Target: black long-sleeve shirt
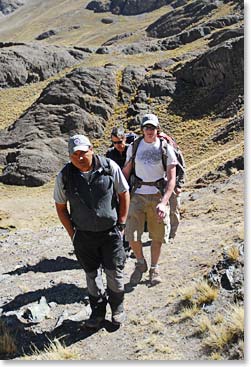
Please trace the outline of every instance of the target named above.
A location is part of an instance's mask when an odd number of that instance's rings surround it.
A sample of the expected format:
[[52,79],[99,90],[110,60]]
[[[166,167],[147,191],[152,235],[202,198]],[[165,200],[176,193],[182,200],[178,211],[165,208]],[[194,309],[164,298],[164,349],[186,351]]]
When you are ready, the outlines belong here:
[[128,146],[127,144],[123,152],[121,153],[115,148],[113,147],[108,149],[108,151],[106,153],[106,157],[111,159],[117,163],[121,169],[123,168],[126,158],[126,154]]

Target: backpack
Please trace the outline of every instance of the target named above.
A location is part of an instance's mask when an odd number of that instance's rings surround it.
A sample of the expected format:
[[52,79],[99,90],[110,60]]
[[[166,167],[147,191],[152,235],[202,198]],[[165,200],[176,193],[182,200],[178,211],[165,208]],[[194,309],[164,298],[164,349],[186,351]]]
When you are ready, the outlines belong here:
[[[162,162],[164,171],[166,171],[167,163],[167,144],[170,144],[172,146],[176,156],[178,164],[176,168],[176,185],[179,186],[181,182],[184,183],[185,169],[185,163],[183,155],[177,144],[176,140],[172,137],[162,132],[158,134],[160,141],[162,152]],[[138,147],[140,142],[143,138],[143,136],[139,136],[132,144],[132,154],[131,161],[133,165],[131,174],[129,182],[130,182],[131,192],[134,192],[137,188],[141,186],[143,182],[141,179],[136,176],[135,171],[135,159]],[[150,182],[144,183],[150,186],[155,186],[159,189],[162,194],[164,193],[165,181],[163,178],[155,182]]]
[[137,134],[132,132],[129,132],[125,134],[126,138],[126,143],[129,144],[133,143],[138,137],[138,136]]

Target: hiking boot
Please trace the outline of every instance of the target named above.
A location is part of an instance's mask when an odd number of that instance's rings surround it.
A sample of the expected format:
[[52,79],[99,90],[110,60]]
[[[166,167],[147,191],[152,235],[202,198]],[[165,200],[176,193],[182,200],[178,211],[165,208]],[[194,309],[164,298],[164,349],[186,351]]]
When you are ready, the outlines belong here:
[[105,320],[104,317],[100,316],[94,317],[91,316],[89,319],[85,320],[85,326],[89,328],[99,328],[103,321]]
[[131,273],[130,281],[131,285],[135,286],[136,285],[139,283],[142,278],[143,273],[147,271],[147,264],[145,259],[144,258],[144,263],[142,264],[138,262],[135,263],[135,268],[132,274]]
[[112,323],[116,325],[119,325],[123,323],[126,319],[126,315],[125,311],[123,311],[121,312],[112,314]]
[[151,268],[149,272],[149,276],[150,284],[153,286],[162,282],[161,278],[159,274],[159,270],[156,268]]

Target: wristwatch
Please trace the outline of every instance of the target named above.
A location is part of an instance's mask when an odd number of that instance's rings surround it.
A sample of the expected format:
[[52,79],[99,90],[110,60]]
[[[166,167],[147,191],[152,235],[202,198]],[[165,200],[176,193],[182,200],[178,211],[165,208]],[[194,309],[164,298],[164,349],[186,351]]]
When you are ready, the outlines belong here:
[[117,228],[118,226],[119,231],[121,231],[121,232],[125,229],[126,225],[125,223],[117,223]]

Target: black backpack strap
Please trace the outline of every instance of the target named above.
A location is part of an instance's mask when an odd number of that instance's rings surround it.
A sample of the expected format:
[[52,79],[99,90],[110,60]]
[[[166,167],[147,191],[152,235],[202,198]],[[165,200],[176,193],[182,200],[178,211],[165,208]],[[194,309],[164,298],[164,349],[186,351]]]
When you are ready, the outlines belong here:
[[99,167],[103,169],[103,173],[106,175],[108,175],[112,176],[112,171],[110,161],[110,159],[104,156],[96,155],[98,156],[96,156],[99,162],[101,167]]
[[138,147],[140,143],[143,138],[143,136],[140,136],[137,138],[131,143],[132,147],[132,155],[130,159],[130,161],[131,161],[133,165],[133,169],[135,169],[135,159]]
[[64,167],[61,172],[62,172],[62,177],[63,187],[65,191],[70,190],[71,181],[70,177],[76,169],[72,163],[67,163]]

